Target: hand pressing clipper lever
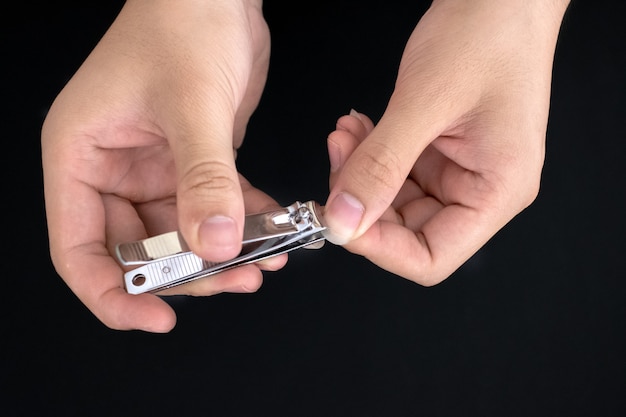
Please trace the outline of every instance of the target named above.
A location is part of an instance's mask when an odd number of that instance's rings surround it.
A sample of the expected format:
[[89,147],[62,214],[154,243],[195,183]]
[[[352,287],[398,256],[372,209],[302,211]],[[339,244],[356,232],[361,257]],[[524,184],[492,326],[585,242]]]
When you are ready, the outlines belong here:
[[324,245],[324,237],[323,233],[326,228],[323,221],[319,204],[313,201],[302,203],[298,201],[281,209],[246,216],[245,221],[242,251],[238,256],[228,261],[217,263],[207,261],[192,253],[179,232],[175,231],[133,242],[119,244],[116,248],[117,257],[124,266],[139,265],[139,267],[124,274],[124,279],[127,292],[134,294],[149,292],[156,292],[215,274],[235,267],[254,262],[303,247],[317,249]]

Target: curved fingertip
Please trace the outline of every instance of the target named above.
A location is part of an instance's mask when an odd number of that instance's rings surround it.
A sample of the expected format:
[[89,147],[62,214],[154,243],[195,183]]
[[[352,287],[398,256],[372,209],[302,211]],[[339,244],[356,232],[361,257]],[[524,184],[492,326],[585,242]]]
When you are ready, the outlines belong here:
[[257,279],[253,280],[249,280],[245,282],[239,283],[236,285],[228,288],[224,290],[224,292],[231,293],[240,293],[238,294],[254,293],[258,291],[262,285],[263,282],[262,275]]
[[226,292],[237,293],[251,293],[256,291],[261,287],[263,280],[263,275],[260,269],[254,264],[248,264],[233,269],[227,270],[218,274],[199,279],[161,291],[159,294],[164,295],[211,296]]
[[204,220],[200,225],[198,229],[198,238],[201,244],[201,253],[198,254],[203,258],[215,262],[225,261],[233,258],[240,253],[242,245],[242,239],[238,224],[233,218],[221,215],[215,215]]
[[254,264],[246,265],[227,271],[216,276],[218,282],[214,283],[220,286],[219,292],[236,293],[254,293],[262,286],[263,280],[263,275],[260,269]]
[[348,115],[343,115],[337,120],[336,127],[337,130],[344,130],[349,131],[356,135],[361,141],[374,129],[374,123],[368,116],[353,109],[351,109]]
[[141,326],[136,327],[141,330],[153,333],[168,333],[174,328],[177,322],[177,316],[173,309],[164,301],[158,297],[151,294],[144,294],[146,295],[150,295],[152,299],[159,301],[159,305],[154,308],[149,309],[149,317],[146,317]]
[[99,318],[107,327],[117,330],[140,330],[153,333],[166,333],[172,330],[175,326],[177,321],[175,311],[164,300],[152,294],[144,294],[134,295],[126,293],[122,288],[117,288],[109,291],[102,296],[100,300],[101,308],[96,314]]
[[324,218],[328,227],[324,234],[325,238],[332,243],[339,245],[344,245],[354,238],[363,218],[365,211],[365,207],[357,198],[346,192],[341,192],[326,204],[324,211]]
[[283,268],[287,264],[288,260],[288,254],[284,254],[278,255],[267,258],[255,263],[261,270],[266,271],[277,271]]
[[333,233],[333,229],[327,228],[323,233],[324,238],[329,242],[335,245],[342,246],[347,245],[350,241],[350,239],[342,235]]
[[352,115],[345,115],[340,117],[337,121],[336,126],[336,131],[346,131],[351,133],[362,141],[367,134],[367,130],[361,119]]

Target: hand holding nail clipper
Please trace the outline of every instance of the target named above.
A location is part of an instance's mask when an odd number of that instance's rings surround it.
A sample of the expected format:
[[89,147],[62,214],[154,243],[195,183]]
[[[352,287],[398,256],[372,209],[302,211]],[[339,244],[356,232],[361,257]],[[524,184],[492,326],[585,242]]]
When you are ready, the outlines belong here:
[[[323,210],[312,203],[303,204],[312,216],[305,219],[300,202],[269,215],[270,225],[287,227],[285,236],[266,234],[268,215],[244,219],[246,213],[269,213],[279,204],[238,174],[234,157],[244,138],[248,120],[260,101],[269,66],[270,38],[260,0],[127,0],[116,20],[52,104],[41,132],[45,198],[51,257],[56,270],[80,300],[109,328],[167,332],[175,326],[176,316],[170,305],[155,294],[211,295],[223,292],[254,292],[262,285],[262,270],[277,270],[286,263],[286,255],[279,254],[326,238],[394,273],[423,285],[434,285],[450,275],[537,196],[543,162],[550,95],[552,64],[559,28],[569,0],[474,0],[435,0],[415,28],[402,55],[395,87],[382,118],[375,124],[363,113],[354,112],[339,119],[327,142],[331,167],[329,197]],[[249,235],[251,225],[262,226]]]

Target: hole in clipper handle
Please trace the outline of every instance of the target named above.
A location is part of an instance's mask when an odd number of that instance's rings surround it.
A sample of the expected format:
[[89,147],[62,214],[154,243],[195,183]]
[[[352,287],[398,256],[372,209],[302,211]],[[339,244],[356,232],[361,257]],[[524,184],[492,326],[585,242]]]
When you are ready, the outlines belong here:
[[138,287],[143,285],[146,283],[146,279],[145,275],[141,274],[136,274],[132,279],[132,284]]

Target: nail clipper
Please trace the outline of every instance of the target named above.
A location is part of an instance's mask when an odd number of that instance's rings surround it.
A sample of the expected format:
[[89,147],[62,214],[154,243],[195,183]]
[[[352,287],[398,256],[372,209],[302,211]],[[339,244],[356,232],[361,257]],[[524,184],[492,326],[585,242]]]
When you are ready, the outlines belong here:
[[302,203],[297,201],[289,206],[276,210],[262,213],[247,215],[245,221],[242,250],[238,256],[228,261],[216,263],[207,261],[197,256],[189,249],[180,232],[175,231],[136,241],[119,244],[116,248],[116,255],[123,266],[140,266],[123,274],[127,292],[133,294],[149,292],[153,293],[198,279],[210,276],[238,266],[256,262],[266,258],[288,252],[302,247],[314,249],[319,249],[325,244],[324,232],[326,228],[323,221],[320,205],[313,201]]

